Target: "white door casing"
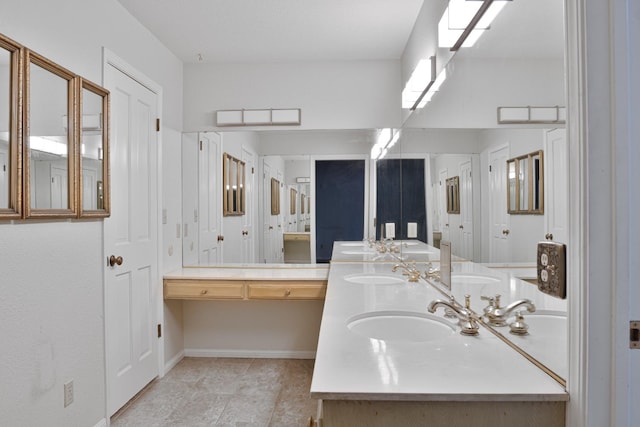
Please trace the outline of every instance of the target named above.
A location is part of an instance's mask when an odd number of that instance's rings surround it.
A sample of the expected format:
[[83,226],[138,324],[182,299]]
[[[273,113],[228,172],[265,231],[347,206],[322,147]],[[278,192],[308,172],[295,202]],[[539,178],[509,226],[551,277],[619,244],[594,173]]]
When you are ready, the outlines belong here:
[[181,146],[182,176],[182,223],[183,265],[191,266],[199,264],[198,227],[198,218],[199,214],[198,199],[198,184],[199,176],[198,168],[193,166],[198,164],[199,148],[199,144],[198,133],[184,133],[182,136]]
[[9,199],[8,192],[9,188],[8,175],[9,168],[8,161],[8,150],[4,148],[0,148],[0,208],[9,208]]
[[158,280],[158,136],[156,130],[158,95],[110,64],[105,65],[104,85],[111,93],[111,176],[112,200],[111,217],[104,222],[105,254],[108,260],[112,254],[123,263],[106,267],[105,294],[105,326],[107,381],[107,404],[109,416],[113,414],[155,377],[159,374],[158,343],[156,328],[159,291]]
[[460,212],[461,222],[460,226],[461,244],[461,256],[466,259],[473,260],[474,239],[473,230],[473,196],[472,173],[472,164],[470,160],[460,165]]
[[490,229],[490,262],[506,262],[510,261],[509,245],[509,216],[507,210],[507,189],[506,162],[509,156],[509,146],[504,146],[489,153],[489,187],[490,211],[489,215],[491,224]]
[[[545,233],[552,240],[562,243],[568,244],[568,227],[569,215],[568,202],[569,192],[568,188],[569,184],[568,160],[568,145],[565,129],[554,129],[546,132],[544,144],[544,155],[543,159],[544,169],[545,196],[544,211]],[[544,240],[542,235],[539,240]]]

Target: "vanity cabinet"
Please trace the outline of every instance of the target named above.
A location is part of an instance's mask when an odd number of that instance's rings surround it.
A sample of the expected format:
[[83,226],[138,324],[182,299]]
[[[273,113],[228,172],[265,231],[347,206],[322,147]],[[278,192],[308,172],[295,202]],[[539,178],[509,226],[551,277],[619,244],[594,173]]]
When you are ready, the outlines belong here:
[[164,276],[164,299],[203,300],[324,300],[327,287],[328,268],[300,268],[296,269],[284,268],[218,268],[184,268]]
[[245,299],[246,294],[244,283],[232,281],[210,281],[176,280],[165,280],[164,285],[164,299],[199,299],[203,300],[212,299]]

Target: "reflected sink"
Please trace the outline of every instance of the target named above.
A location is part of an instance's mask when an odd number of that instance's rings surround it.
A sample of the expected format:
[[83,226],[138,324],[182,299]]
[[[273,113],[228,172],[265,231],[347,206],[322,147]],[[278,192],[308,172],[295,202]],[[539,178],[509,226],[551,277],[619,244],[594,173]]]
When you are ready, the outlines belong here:
[[402,253],[405,254],[433,254],[436,252],[425,249],[402,249]]
[[374,254],[375,252],[376,251],[368,250],[345,250],[341,251],[342,254],[351,255],[357,255]]
[[387,285],[404,284],[406,280],[401,277],[391,275],[371,274],[352,274],[344,277],[345,280],[352,283],[360,284],[383,285]]
[[400,342],[425,342],[434,341],[449,337],[456,333],[455,326],[440,317],[424,313],[400,311],[380,311],[361,314],[348,319],[347,326],[349,330],[364,337],[387,341]]
[[346,242],[340,244],[341,246],[352,247],[364,247],[366,243],[362,242]]
[[538,335],[547,337],[552,335],[561,334],[566,336],[567,326],[567,320],[566,313],[560,311],[544,310],[539,310],[533,313],[529,313],[523,312],[525,318],[525,322],[529,325],[529,331],[531,335]]
[[493,276],[480,274],[470,273],[457,273],[453,272],[451,276],[452,281],[456,281],[463,282],[470,284],[478,284],[495,283],[503,281],[501,278]]

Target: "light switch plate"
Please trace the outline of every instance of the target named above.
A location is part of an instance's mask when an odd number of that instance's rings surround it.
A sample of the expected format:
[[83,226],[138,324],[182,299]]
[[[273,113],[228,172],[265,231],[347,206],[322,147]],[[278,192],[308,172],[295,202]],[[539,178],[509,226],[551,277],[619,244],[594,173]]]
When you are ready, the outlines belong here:
[[540,291],[553,296],[564,299],[566,298],[566,246],[561,243],[547,241],[538,243],[537,254],[537,271],[538,287]]

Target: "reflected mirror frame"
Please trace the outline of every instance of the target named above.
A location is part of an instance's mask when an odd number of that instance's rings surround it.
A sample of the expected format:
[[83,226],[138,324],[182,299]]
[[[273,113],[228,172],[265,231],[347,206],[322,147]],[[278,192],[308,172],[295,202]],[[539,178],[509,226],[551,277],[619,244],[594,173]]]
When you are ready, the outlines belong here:
[[[524,155],[513,158],[507,160],[507,171],[509,171],[510,164],[515,164],[515,187],[515,209],[512,209],[511,191],[509,191],[509,173],[507,173],[507,208],[508,214],[519,214],[544,215],[544,161],[543,150],[539,150]],[[518,178],[520,175],[520,169],[524,159],[526,162],[526,170],[523,171],[526,178],[528,199],[526,202],[527,209],[520,209],[521,204],[520,197],[520,181]],[[538,192],[534,187],[534,180],[536,176],[534,172],[534,159],[538,158],[538,169],[537,173],[538,179]]]
[[[245,206],[244,180],[245,162],[234,157],[225,152],[223,155],[223,216],[241,216],[245,214],[244,208]],[[231,191],[230,184],[231,178],[235,178],[236,186],[236,191]],[[231,172],[235,170],[236,175],[231,177]],[[235,168],[230,167],[233,162]]]
[[[77,175],[75,158],[77,154],[77,133],[76,129],[77,123],[77,93],[78,77],[73,73],[58,65],[46,58],[28,49],[25,49],[24,64],[23,116],[26,124],[23,130],[23,152],[24,186],[23,201],[25,218],[72,218],[77,217],[76,180]],[[67,209],[36,209],[31,206],[30,158],[31,159],[29,142],[30,130],[30,69],[32,63],[67,81],[67,135],[68,147],[67,156],[68,180],[67,187],[68,205]]]
[[0,34],[0,47],[10,54],[9,111],[9,161],[8,208],[0,208],[0,220],[22,218],[22,148],[23,135],[22,122],[23,106],[24,54],[25,49],[18,43]]
[[78,91],[77,93],[78,105],[76,121],[77,125],[76,131],[79,138],[79,144],[82,144],[82,136],[83,98],[82,94],[84,89],[94,93],[102,98],[102,112],[100,120],[102,128],[102,174],[101,181],[98,181],[97,195],[102,193],[102,207],[98,206],[98,210],[83,210],[83,189],[82,158],[82,152],[77,153],[78,163],[77,167],[79,187],[77,204],[78,208],[78,217],[83,218],[102,218],[110,216],[110,173],[109,126],[110,96],[109,91],[98,85],[84,78],[79,78]]

